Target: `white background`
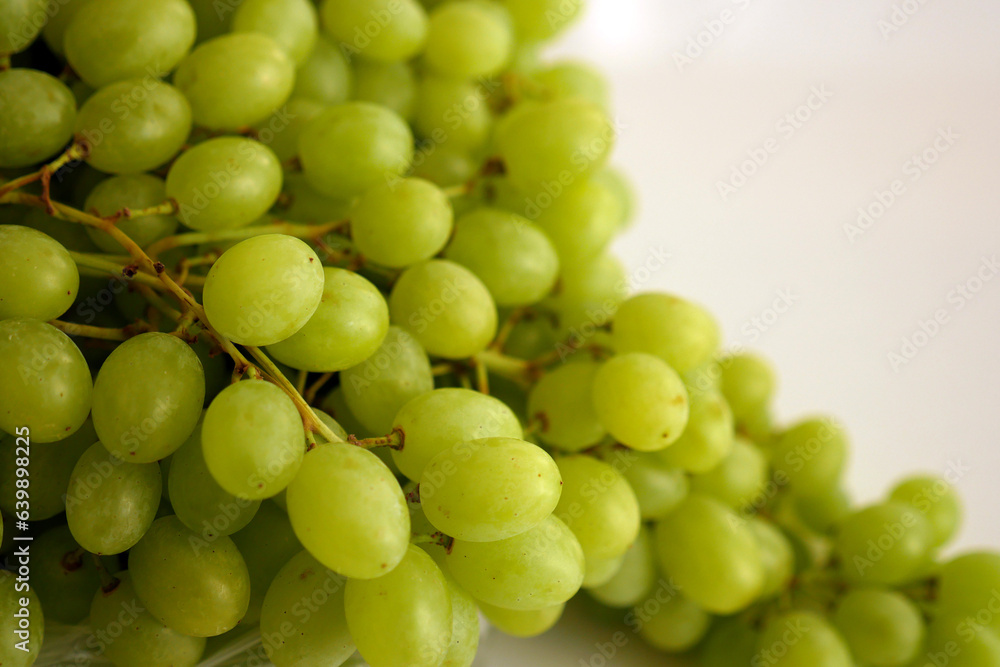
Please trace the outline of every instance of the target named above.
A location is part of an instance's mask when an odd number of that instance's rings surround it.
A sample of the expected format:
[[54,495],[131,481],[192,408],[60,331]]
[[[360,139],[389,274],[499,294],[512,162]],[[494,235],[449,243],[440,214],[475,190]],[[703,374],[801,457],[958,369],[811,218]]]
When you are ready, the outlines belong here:
[[[878,500],[898,477],[916,470],[942,474],[954,463],[968,468],[956,485],[966,500],[967,520],[958,547],[1000,546],[1000,478],[1000,274],[980,286],[973,281],[985,258],[1000,258],[1000,5],[993,0],[907,0],[912,15],[896,32],[883,29],[903,0],[591,0],[588,13],[554,51],[599,64],[612,82],[621,134],[615,162],[631,174],[642,201],[641,216],[617,249],[633,273],[648,259],[650,246],[662,246],[673,255],[667,267],[653,274],[641,288],[672,291],[706,304],[721,321],[729,345],[740,344],[770,356],[781,375],[778,414],[785,421],[816,412],[830,412],[849,428],[854,442],[848,482],[859,503]],[[600,666],[594,643],[607,641],[612,632],[574,616],[553,635],[529,642],[499,638],[487,640],[482,665]],[[771,137],[778,148],[745,184],[724,201],[716,186]],[[852,240],[844,229],[898,178],[906,189],[879,219]],[[893,368],[888,357],[942,308],[948,319],[908,363]],[[904,171],[907,160],[933,146],[938,130],[951,128],[958,138],[917,181]],[[814,86],[824,86],[833,95],[790,137],[775,124],[805,102]],[[727,8],[733,19],[696,58],[680,67],[674,57]],[[620,666],[665,664],[632,641],[606,664]],[[793,304],[782,315],[767,311],[781,292],[791,293]],[[979,291],[968,301],[951,290],[971,279]]]

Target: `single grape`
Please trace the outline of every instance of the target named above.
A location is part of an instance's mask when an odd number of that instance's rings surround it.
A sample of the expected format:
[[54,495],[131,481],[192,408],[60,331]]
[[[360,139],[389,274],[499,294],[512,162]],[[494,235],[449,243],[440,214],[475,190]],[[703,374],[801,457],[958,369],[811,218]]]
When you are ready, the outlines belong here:
[[622,471],[623,475],[635,494],[638,501],[641,515],[644,520],[660,519],[668,514],[687,496],[690,486],[688,477],[683,470],[666,465],[656,454],[633,453]]
[[585,562],[585,570],[584,579],[582,585],[583,588],[592,588],[600,586],[609,582],[618,572],[624,563],[625,557],[625,552],[615,557],[609,558],[586,557]]
[[697,305],[672,295],[659,293],[647,293],[633,297],[622,304],[616,315],[613,327],[613,338],[616,349],[620,352],[642,352],[658,356],[682,374],[700,366],[708,361],[718,349],[720,334],[717,323],[704,309]]
[[190,101],[194,123],[215,130],[234,130],[260,122],[287,101],[293,89],[295,74],[294,63],[278,43],[264,34],[239,32],[220,36],[207,41],[197,47],[180,63],[174,76],[174,83]]
[[0,23],[5,27],[0,33],[0,55],[5,56],[23,51],[34,41],[44,25],[47,17],[48,3],[44,0],[9,0],[0,5]]
[[786,591],[795,571],[796,560],[792,544],[782,531],[774,525],[762,519],[755,517],[748,518],[748,524],[756,539],[760,550],[765,577],[761,597],[766,598],[774,597]]
[[212,231],[246,226],[258,219],[273,205],[281,191],[282,181],[282,167],[275,153],[260,142],[240,137],[218,137],[201,143],[184,152],[171,166],[166,179],[166,193],[179,204],[178,218],[187,226],[200,231]]
[[413,119],[415,131],[420,136],[430,141],[432,145],[421,152],[424,156],[450,148],[454,150],[476,150],[483,146],[489,138],[494,122],[488,102],[489,92],[484,83],[430,74],[426,74],[422,78],[417,89]]
[[508,406],[498,399],[472,390],[456,388],[442,388],[416,396],[404,405],[395,416],[393,427],[403,432],[404,444],[402,450],[392,450],[392,457],[404,475],[415,481],[420,480],[426,466],[434,457],[461,442],[493,437],[523,439],[523,431],[516,415]]
[[[973,552],[956,557],[943,565],[938,575],[939,579],[938,601],[940,608],[950,615],[978,615],[984,610],[991,610],[1000,590],[1000,554],[989,552]],[[986,623],[996,632],[1000,632],[1000,614],[993,613]]]
[[32,442],[47,443],[68,437],[80,428],[90,412],[92,389],[92,379],[83,355],[69,337],[51,325],[28,319],[0,320],[0,376],[5,379],[0,385],[0,429],[12,434],[27,426]]
[[76,265],[66,249],[51,237],[32,228],[14,225],[0,225],[0,320],[20,318],[47,320],[58,318],[70,308],[78,292],[80,279]]
[[[448,187],[464,185],[474,179],[479,166],[473,155],[458,147],[453,145],[449,147],[442,146],[430,151],[420,151],[415,155],[413,167],[413,175],[427,180],[441,187]],[[455,203],[462,204],[457,199]]]
[[[45,621],[42,607],[35,592],[24,583],[17,581],[18,575],[6,570],[0,570],[0,631],[6,639],[0,646],[0,662],[6,667],[30,667],[37,659],[44,640]],[[30,620],[26,628],[21,622],[22,616],[18,616],[19,612]],[[14,645],[23,641],[24,651]]]
[[[0,71],[0,109],[4,110],[0,118],[0,168],[22,167],[34,164],[52,156],[62,149],[72,137],[76,115],[76,103],[70,90],[59,80],[43,72],[31,69],[15,68]],[[0,52],[8,32],[0,29]],[[9,5],[5,3],[0,12]]]
[[[188,101],[179,89],[155,79],[146,78],[121,81],[102,87],[84,102],[76,118],[75,132],[88,148],[87,162],[97,170],[114,174],[134,174],[151,170],[167,162],[180,151],[186,141],[191,128],[191,109]],[[100,2],[90,6],[103,7]]]
[[513,610],[478,602],[479,609],[489,622],[495,627],[506,634],[521,638],[528,638],[538,636],[548,631],[559,621],[565,608],[565,603],[561,603],[537,610]]
[[558,469],[562,476],[563,488],[555,513],[572,531],[579,541],[586,558],[609,559],[623,554],[637,538],[641,521],[638,502],[630,486],[615,466],[590,456],[581,454],[558,459]]
[[765,493],[769,470],[767,459],[761,450],[743,438],[736,438],[728,455],[716,466],[706,473],[694,475],[691,479],[691,491],[713,497],[735,510],[745,511],[753,507]]
[[[618,201],[621,215],[620,220],[620,229],[625,229],[635,218],[638,211],[638,201],[634,188],[628,177],[615,167],[607,166],[594,175],[593,179],[601,183],[612,192]],[[582,81],[573,85],[585,85]]]
[[855,583],[896,585],[908,582],[917,573],[932,549],[932,528],[926,518],[909,505],[897,502],[889,502],[862,509],[847,517],[841,526],[836,542],[836,548],[843,563],[843,573],[848,580]]
[[292,400],[277,386],[261,380],[249,380],[231,385],[221,392],[206,410],[201,430],[201,438],[204,457],[209,470],[222,488],[237,497],[258,500],[272,496],[286,487],[297,474],[305,453],[305,438],[301,418]]
[[353,98],[359,101],[371,102],[388,108],[407,119],[412,116],[417,95],[417,86],[412,67],[406,62],[387,63],[371,62],[358,59],[353,62]]
[[845,639],[852,653],[858,661],[877,667],[902,667],[915,658],[923,645],[925,626],[920,610],[905,596],[896,592],[880,589],[859,589],[848,592],[840,601],[832,620]]
[[586,101],[597,107],[605,109],[610,108],[610,91],[607,82],[602,74],[589,65],[580,62],[564,61],[552,65],[531,75],[535,82],[544,87],[548,99],[557,99],[578,98]]
[[447,76],[457,78],[487,77],[497,74],[506,64],[511,55],[514,41],[513,29],[508,15],[503,9],[497,6],[472,0],[456,0],[436,7],[430,14],[424,57],[429,66]]
[[[476,603],[473,598],[460,587],[447,572],[443,572],[451,602],[452,614],[452,629],[447,651],[439,667],[471,667],[476,656],[480,637],[479,615]],[[438,567],[442,568],[442,564],[438,562]]]
[[353,88],[353,74],[350,64],[335,42],[325,35],[320,35],[311,51],[304,60],[300,62],[295,75],[295,84],[292,96],[306,97],[327,105],[334,105],[346,102],[351,96]]
[[825,619],[814,613],[802,611],[792,611],[773,617],[759,638],[756,656],[761,662],[779,667],[851,667],[855,664],[842,637]]
[[537,431],[538,438],[547,444],[572,452],[580,451],[596,444],[607,434],[593,410],[591,398],[595,378],[600,366],[590,360],[562,365],[547,373],[533,386],[528,395],[528,415],[540,425]]
[[585,179],[568,188],[544,207],[544,193],[527,198],[530,203],[519,211],[536,222],[550,239],[562,265],[584,264],[592,261],[606,251],[618,229],[620,214],[620,205],[612,191],[595,179]]
[[422,50],[427,34],[427,15],[418,0],[323,0],[319,7],[323,28],[339,43],[346,54],[380,62],[394,62],[408,60]]
[[50,620],[71,625],[79,623],[89,615],[91,602],[100,585],[100,579],[94,563],[89,554],[74,540],[68,526],[55,526],[37,537],[31,547],[31,582],[38,597]]
[[912,477],[900,483],[892,491],[889,497],[890,500],[909,504],[928,519],[932,529],[934,546],[938,547],[948,543],[956,533],[961,523],[962,508],[960,499],[953,485],[943,478],[930,476]]
[[287,515],[275,502],[264,501],[248,525],[234,534],[231,538],[243,557],[247,567],[250,580],[250,600],[247,612],[241,621],[242,625],[251,626],[261,620],[262,606],[270,585],[283,567],[297,554],[302,551],[302,547],[295,535]]
[[[101,217],[110,217],[125,208],[135,210],[154,206],[164,203],[168,197],[164,181],[158,177],[148,174],[134,174],[109,178],[98,184],[87,197],[84,207],[89,212],[94,212]],[[136,218],[125,218],[118,221],[116,226],[140,246],[145,247],[156,241],[173,234],[178,226],[178,219],[172,215],[147,215]],[[88,226],[86,230],[94,244],[107,253],[119,253],[123,251],[121,244],[105,232]]]
[[649,530],[644,524],[641,528],[637,538],[624,554],[624,558],[617,572],[604,583],[588,588],[587,592],[594,598],[606,606],[616,608],[626,608],[637,604],[646,599],[653,590],[658,576],[653,547]]
[[704,637],[708,630],[711,618],[702,608],[679,594],[675,594],[664,602],[656,606],[649,614],[643,605],[633,610],[641,636],[650,644],[660,650],[670,653],[680,653],[693,647]]
[[50,16],[42,28],[42,36],[51,51],[59,55],[64,55],[64,49],[63,44],[65,32],[70,22],[80,8],[90,0],[61,0],[59,9]]
[[579,16],[584,4],[583,0],[502,0],[509,12],[520,40],[527,42],[546,41],[562,31]]
[[756,355],[744,353],[723,358],[719,363],[721,372],[720,383],[722,391],[739,421],[746,421],[769,404],[775,392],[776,380],[773,369],[767,361]]
[[205,283],[203,301],[207,316],[214,327],[234,342],[245,345],[269,345],[287,339],[304,327],[317,310],[324,295],[324,270],[315,252],[302,240],[279,234],[270,234],[244,240],[226,251],[212,266]]
[[619,260],[609,253],[604,253],[591,260],[577,264],[561,264],[561,275],[555,292],[544,303],[556,313],[558,319],[559,339],[571,338],[575,340],[594,339],[596,332],[595,327],[612,319],[627,291],[628,283],[624,268]]
[[732,452],[735,434],[732,414],[722,395],[717,392],[690,392],[690,409],[688,423],[680,438],[670,447],[659,453],[661,460],[668,465],[684,469],[690,472],[701,474],[715,469]]
[[244,0],[236,8],[232,18],[232,29],[233,33],[250,32],[263,34],[272,38],[297,65],[303,64],[314,50],[318,34],[318,18],[316,8],[309,0]]
[[793,493],[800,496],[824,495],[838,483],[844,469],[847,455],[847,435],[834,420],[827,418],[816,418],[801,422],[782,433],[772,445],[771,464],[776,476],[783,476]]

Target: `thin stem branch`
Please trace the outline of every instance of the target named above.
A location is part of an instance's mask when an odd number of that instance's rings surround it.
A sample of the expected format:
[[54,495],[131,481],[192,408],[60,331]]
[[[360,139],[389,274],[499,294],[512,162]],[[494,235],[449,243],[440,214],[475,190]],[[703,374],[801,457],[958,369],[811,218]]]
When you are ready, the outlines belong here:
[[58,320],[51,320],[49,324],[71,336],[83,337],[111,341],[124,341],[131,337],[150,330],[149,325],[141,320],[133,325],[129,325],[123,328],[107,328],[80,324]]
[[166,251],[178,247],[225,241],[240,240],[268,234],[282,234],[303,239],[317,238],[336,230],[345,225],[345,220],[317,225],[303,225],[284,222],[233,229],[221,230],[210,232],[191,232],[167,237],[152,244],[148,247],[147,252],[151,257],[157,257]]
[[331,372],[324,374],[311,385],[309,386],[304,395],[305,400],[311,405],[314,404],[317,394],[320,390],[335,374]]
[[299,370],[296,385],[296,389],[298,393],[304,395],[306,389],[306,385],[308,376],[308,372],[304,370]]
[[390,433],[384,436],[363,439],[359,439],[352,435],[348,436],[348,443],[367,449],[386,446],[396,450],[401,450],[404,448],[405,440],[404,432],[399,428],[395,428]]
[[158,279],[145,273],[135,272],[135,267],[131,265],[122,265],[106,259],[99,255],[68,251],[71,257],[78,266],[93,269],[104,275],[123,278],[125,280],[140,283],[148,287],[163,290],[164,286]]

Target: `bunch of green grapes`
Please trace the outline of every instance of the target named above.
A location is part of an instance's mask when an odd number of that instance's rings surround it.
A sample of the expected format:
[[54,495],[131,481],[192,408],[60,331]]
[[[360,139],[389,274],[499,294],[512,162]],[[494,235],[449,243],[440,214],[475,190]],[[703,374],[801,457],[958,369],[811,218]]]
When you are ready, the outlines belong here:
[[[373,667],[469,667],[477,654],[481,618],[511,636],[532,637],[554,627],[573,598],[587,596],[664,653],[684,654],[709,667],[918,667],[925,664],[1000,667],[1000,553],[979,552],[942,560],[962,514],[953,486],[935,475],[908,478],[879,503],[853,510],[843,487],[848,437],[837,421],[821,416],[778,427],[772,417],[776,381],[768,362],[753,354],[726,354],[716,319],[701,305],[669,293],[628,294],[626,270],[608,248],[635,216],[636,202],[626,178],[607,163],[616,139],[607,83],[585,63],[543,60],[540,49],[579,15],[578,0],[61,0],[0,0],[0,499],[7,556],[23,530],[35,535],[29,588],[0,571],[0,624],[6,637],[24,630],[30,650],[0,644],[0,665],[63,664],[100,657],[119,667],[190,666],[239,646],[279,667],[353,664],[355,654]],[[72,656],[46,637],[45,621],[87,627]]]

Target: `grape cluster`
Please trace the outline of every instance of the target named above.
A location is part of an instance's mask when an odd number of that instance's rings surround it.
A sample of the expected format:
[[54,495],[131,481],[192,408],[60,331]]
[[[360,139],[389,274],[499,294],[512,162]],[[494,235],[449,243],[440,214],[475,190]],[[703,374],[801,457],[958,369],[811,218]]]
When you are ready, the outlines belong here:
[[[100,658],[120,667],[186,666],[240,646],[242,664],[337,666],[360,658],[374,667],[468,667],[476,655],[482,617],[505,633],[527,638],[547,631],[577,594],[623,615],[646,641],[665,652],[689,654],[708,667],[942,667],[1000,667],[1000,553],[971,553],[944,562],[938,555],[958,529],[961,510],[949,478],[914,476],[871,507],[853,510],[842,486],[848,438],[838,422],[822,416],[779,428],[770,418],[775,379],[767,363],[751,353],[724,353],[716,320],[698,304],[664,292],[628,296],[629,277],[607,247],[631,222],[635,206],[627,181],[607,163],[616,134],[603,78],[585,64],[545,61],[540,49],[580,12],[579,0],[0,0],[0,502],[7,555],[15,532],[32,533],[29,592],[11,572],[0,571],[0,665],[85,664]],[[22,607],[30,615],[27,652],[11,645]],[[60,641],[69,625],[86,629],[77,642]]]

